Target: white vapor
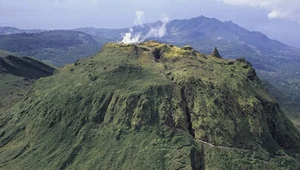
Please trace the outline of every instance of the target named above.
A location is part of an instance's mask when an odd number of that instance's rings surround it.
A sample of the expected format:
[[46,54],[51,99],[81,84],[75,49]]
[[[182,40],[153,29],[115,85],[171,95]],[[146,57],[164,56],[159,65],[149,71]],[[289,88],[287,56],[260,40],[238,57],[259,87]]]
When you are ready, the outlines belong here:
[[142,11],[136,11],[136,18],[134,23],[136,24],[134,25],[143,26],[144,14],[144,12]]
[[259,7],[264,8],[270,11],[268,15],[269,20],[270,19],[283,19],[291,21],[296,22],[300,25],[300,1],[298,0],[218,0],[227,4],[234,5],[246,5],[254,7]]
[[[154,37],[155,38],[159,38],[163,37],[166,33],[167,31],[166,26],[169,21],[169,18],[165,16],[161,21],[161,25],[159,26],[150,28],[149,32],[146,35],[142,36],[141,37],[141,33],[134,34],[133,32],[134,32],[133,28],[130,28],[128,33],[125,33],[125,35],[123,35],[123,39],[122,39],[121,43],[127,44],[131,44],[138,43],[145,41],[148,38]],[[142,11],[136,11],[136,14],[135,25],[143,27],[144,26],[143,23],[144,12]]]
[[158,27],[155,28],[151,28],[150,30],[144,38],[145,39],[152,37],[159,38],[163,37],[166,33],[166,26],[169,21],[169,18],[168,17],[164,17],[162,20],[162,25]]
[[125,33],[124,37],[123,35],[123,40],[120,42],[126,44],[130,44],[139,43],[140,41],[140,33],[139,33],[135,35],[133,34],[133,30],[134,29],[130,28],[128,33]]

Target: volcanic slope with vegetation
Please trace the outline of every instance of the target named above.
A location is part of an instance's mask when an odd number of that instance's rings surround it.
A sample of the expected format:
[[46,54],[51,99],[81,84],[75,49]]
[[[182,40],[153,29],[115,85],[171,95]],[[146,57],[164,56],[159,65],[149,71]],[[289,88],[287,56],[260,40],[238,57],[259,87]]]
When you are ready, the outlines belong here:
[[[300,49],[291,47],[278,41],[270,39],[264,34],[259,32],[247,30],[230,21],[222,22],[214,18],[200,16],[191,19],[171,20],[166,26],[166,34],[157,40],[174,44],[179,46],[183,46],[189,44],[195,49],[208,54],[211,52],[212,47],[217,46],[224,58],[237,58],[244,57],[253,64],[260,78],[270,83],[267,84],[269,89],[278,89],[285,96],[283,101],[281,96],[276,95],[276,99],[279,101],[281,106],[285,108],[293,107],[293,109],[286,109],[287,113],[291,118],[295,118],[296,113],[300,108],[291,103],[300,103],[300,81],[299,77],[300,71]],[[121,39],[120,34],[129,30],[119,29],[120,30],[111,29],[82,28],[78,30],[92,35],[97,40],[117,41]],[[134,33],[141,33],[141,36],[147,35],[151,28],[159,28],[163,24],[159,21],[154,23],[144,24],[144,26],[133,27]]]
[[33,56],[39,59],[47,62],[57,66],[62,66],[68,63],[74,62],[78,59],[96,54],[101,48],[101,44],[95,41],[90,35],[80,32],[76,31],[58,30],[52,31],[47,31],[36,33],[25,33],[4,35],[0,35],[0,49],[1,49],[17,53],[21,55],[28,56]]
[[181,48],[172,45],[162,44],[150,41],[136,45],[116,44],[108,44],[96,55],[90,58],[86,58],[65,66],[52,76],[40,79],[34,83],[33,87],[23,100],[0,115],[0,169],[185,169],[300,169],[300,133],[283,113],[274,99],[270,97],[249,62],[244,59],[226,60],[214,55],[206,56],[194,50],[189,46]]
[[22,98],[34,81],[42,77],[45,77],[53,74],[55,68],[51,66],[45,64],[35,59],[28,57],[21,57],[14,53],[8,52],[0,49],[0,110],[10,107]]

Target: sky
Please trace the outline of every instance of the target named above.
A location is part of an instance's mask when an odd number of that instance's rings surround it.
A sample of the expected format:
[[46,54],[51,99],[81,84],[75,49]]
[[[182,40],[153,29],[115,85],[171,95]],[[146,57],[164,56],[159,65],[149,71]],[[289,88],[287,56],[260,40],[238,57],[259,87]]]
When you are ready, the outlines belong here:
[[232,21],[241,26],[252,31],[260,31],[268,35],[270,38],[279,40],[291,46],[300,47],[300,0],[0,0],[0,26],[11,26],[23,29],[69,29],[83,27],[112,28],[120,28],[129,27],[136,24],[141,24],[135,20],[136,15],[136,11],[142,11],[144,15],[139,21],[150,22],[159,20],[166,16],[170,19],[185,19],[203,15],[209,17],[217,18],[222,21]]

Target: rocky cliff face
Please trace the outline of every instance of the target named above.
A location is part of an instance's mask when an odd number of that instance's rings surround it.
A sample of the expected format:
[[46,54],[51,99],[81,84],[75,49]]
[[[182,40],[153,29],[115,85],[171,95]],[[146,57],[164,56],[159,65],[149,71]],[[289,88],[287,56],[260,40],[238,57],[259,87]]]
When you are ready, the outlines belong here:
[[189,47],[180,48],[172,45],[162,44],[151,41],[135,45],[117,44],[107,44],[96,56],[78,61],[61,69],[56,75],[38,80],[25,99],[1,115],[0,124],[0,167],[4,169],[160,169],[296,169],[300,167],[299,160],[300,134],[280,109],[278,105],[269,95],[257,77],[254,69],[245,59],[229,60],[201,54]]

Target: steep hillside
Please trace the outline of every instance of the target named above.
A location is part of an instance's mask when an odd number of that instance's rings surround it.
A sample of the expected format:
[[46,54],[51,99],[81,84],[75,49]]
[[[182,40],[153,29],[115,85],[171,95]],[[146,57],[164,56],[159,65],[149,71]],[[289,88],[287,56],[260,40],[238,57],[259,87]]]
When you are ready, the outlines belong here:
[[53,74],[55,68],[45,64],[35,59],[27,57],[21,57],[16,55],[16,54],[1,50],[0,51],[0,107],[0,111],[7,108],[11,106],[18,101],[23,98],[24,95],[27,91],[33,82],[41,77],[45,77]]
[[300,102],[294,101],[290,99],[291,98],[285,95],[272,85],[268,82],[264,82],[265,86],[267,87],[270,94],[272,96],[277,99],[280,104],[281,109],[283,110],[297,127],[300,128]]
[[37,81],[25,99],[1,115],[0,122],[0,168],[5,169],[187,169],[300,169],[299,160],[300,134],[280,109],[278,105],[268,94],[251,65],[245,59],[227,60],[213,56],[206,56],[197,52],[189,46],[181,48],[171,45],[161,44],[154,42],[146,42],[138,45],[108,44],[94,57],[82,59],[59,70],[57,74]]
[[90,35],[81,32],[73,31],[69,31],[58,30],[54,31],[47,31],[39,33],[24,33],[20,34],[0,35],[0,49],[18,53],[18,54],[28,56],[34,56],[39,59],[45,61],[49,62],[57,66],[62,66],[68,63],[75,62],[77,59],[85,57],[96,54],[100,49],[101,45],[94,40]]

